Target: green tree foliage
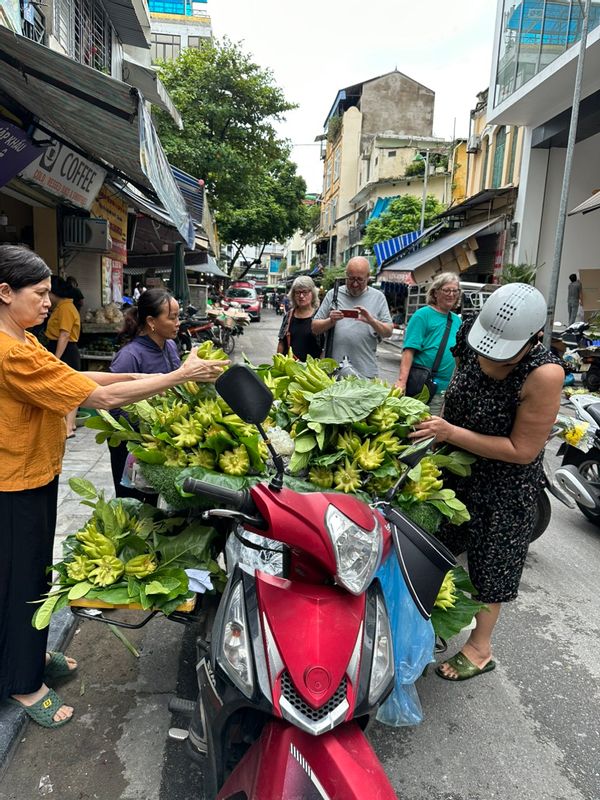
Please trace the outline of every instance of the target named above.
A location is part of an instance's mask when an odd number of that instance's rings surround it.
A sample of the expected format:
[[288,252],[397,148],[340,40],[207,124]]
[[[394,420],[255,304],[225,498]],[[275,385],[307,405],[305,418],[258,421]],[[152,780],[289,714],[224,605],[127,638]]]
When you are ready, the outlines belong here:
[[317,228],[320,222],[321,214],[321,207],[319,203],[315,203],[310,205],[305,205],[305,220],[302,229],[302,233],[307,233]]
[[207,42],[200,49],[186,48],[175,61],[160,64],[160,75],[183,119],[184,128],[181,132],[165,112],[154,110],[159,137],[170,162],[182,169],[205,180],[223,241],[236,243],[240,248],[248,244],[259,245],[271,241],[283,241],[305,222],[302,202],[306,188],[303,179],[296,174],[296,167],[289,159],[290,145],[278,136],[274,126],[294,105],[287,102],[281,89],[275,85],[271,72],[254,63],[239,45],[226,39]]
[[[367,226],[365,235],[362,242],[365,247],[372,248],[376,244],[406,233],[419,230],[421,213],[421,199],[410,195],[403,195],[392,202],[385,213],[370,222]],[[425,229],[433,224],[436,216],[444,210],[444,206],[432,195],[427,195],[425,207]]]

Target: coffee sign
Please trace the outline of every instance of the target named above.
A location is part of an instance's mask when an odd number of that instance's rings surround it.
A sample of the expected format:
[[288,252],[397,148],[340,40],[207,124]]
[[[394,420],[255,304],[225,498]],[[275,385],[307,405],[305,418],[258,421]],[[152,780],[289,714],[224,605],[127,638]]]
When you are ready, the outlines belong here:
[[89,210],[103,183],[106,175],[106,171],[56,140],[50,142],[38,160],[31,164],[22,171],[22,176],[43,187],[47,192],[61,197],[79,207]]

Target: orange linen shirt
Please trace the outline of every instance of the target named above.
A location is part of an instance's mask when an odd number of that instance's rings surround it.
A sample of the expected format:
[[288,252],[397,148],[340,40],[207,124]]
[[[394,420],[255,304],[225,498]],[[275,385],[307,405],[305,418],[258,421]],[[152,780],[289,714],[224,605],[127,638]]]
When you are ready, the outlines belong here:
[[98,385],[91,379],[73,370],[45,349],[32,334],[26,333],[27,341],[22,342],[0,331],[0,491],[17,491],[44,486],[61,472],[66,436],[64,416],[87,398]]
[[80,315],[70,298],[66,298],[60,300],[57,304],[48,321],[45,333],[48,339],[54,340],[58,340],[60,331],[64,330],[69,332],[69,342],[76,342],[79,340],[81,323]]

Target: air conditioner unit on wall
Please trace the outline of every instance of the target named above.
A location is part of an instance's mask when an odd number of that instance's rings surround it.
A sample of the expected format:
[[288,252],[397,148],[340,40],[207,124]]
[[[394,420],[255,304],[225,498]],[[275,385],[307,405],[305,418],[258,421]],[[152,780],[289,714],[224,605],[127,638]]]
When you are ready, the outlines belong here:
[[477,134],[472,134],[469,138],[467,144],[467,153],[478,153],[481,149],[481,136]]
[[64,217],[63,226],[63,245],[68,248],[90,252],[107,253],[112,249],[112,242],[109,232],[109,224],[107,220],[96,218],[86,218],[74,216]]

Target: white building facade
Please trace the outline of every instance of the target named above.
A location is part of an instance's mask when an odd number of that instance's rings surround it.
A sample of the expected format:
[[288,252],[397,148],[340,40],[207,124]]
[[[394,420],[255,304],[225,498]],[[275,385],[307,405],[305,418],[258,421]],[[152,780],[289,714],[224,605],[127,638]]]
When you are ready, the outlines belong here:
[[[491,126],[518,125],[525,128],[518,199],[514,217],[518,232],[513,261],[536,264],[539,268],[536,284],[546,296],[550,280],[574,84],[581,33],[583,3],[573,0],[499,0],[498,4],[487,119]],[[600,188],[600,0],[593,0],[591,5],[578,129],[567,208],[573,209]],[[579,214],[567,217],[555,320],[566,320],[567,288],[570,273],[581,273],[586,311],[600,309],[600,239],[597,216]]]

